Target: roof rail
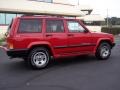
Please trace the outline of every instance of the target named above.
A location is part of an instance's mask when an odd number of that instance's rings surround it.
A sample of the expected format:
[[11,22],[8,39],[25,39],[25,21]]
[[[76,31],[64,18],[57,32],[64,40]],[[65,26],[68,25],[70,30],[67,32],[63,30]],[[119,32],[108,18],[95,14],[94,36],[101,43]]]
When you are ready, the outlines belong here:
[[29,16],[34,16],[38,17],[36,16],[41,17],[53,17],[66,18],[77,18],[72,16],[67,16],[55,15],[45,15],[33,14],[24,14],[20,17]]

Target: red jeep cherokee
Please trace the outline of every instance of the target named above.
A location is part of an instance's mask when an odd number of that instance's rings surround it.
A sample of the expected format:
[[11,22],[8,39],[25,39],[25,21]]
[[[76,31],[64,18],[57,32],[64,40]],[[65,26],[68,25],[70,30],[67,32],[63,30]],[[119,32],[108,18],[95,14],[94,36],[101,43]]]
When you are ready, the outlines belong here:
[[18,17],[14,19],[9,27],[8,31],[7,40],[7,46],[6,51],[7,49],[7,55],[11,57],[12,58],[22,58],[28,61],[32,67],[40,69],[41,68],[43,68],[47,66],[51,58],[51,57],[56,58],[62,57],[66,57],[88,54],[94,54],[98,59],[103,60],[108,59],[111,53],[111,50],[112,48],[115,44],[113,35],[109,34],[101,33],[93,33],[88,30],[83,24],[80,20],[74,19],[69,19],[57,17],[39,16],[25,16],[21,17]]

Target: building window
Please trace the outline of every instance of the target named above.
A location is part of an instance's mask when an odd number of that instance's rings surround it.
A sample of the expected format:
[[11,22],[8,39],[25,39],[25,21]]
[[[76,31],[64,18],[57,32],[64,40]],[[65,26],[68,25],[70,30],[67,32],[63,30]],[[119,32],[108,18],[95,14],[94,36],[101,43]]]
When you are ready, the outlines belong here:
[[53,1],[51,0],[44,0],[44,2],[53,3]]
[[91,14],[92,10],[81,10],[84,14],[89,15]]
[[9,23],[13,20],[12,19],[16,17],[16,14],[6,14],[6,24],[11,24]]
[[103,22],[101,21],[84,21],[84,24],[90,26],[101,26]]
[[0,25],[9,25],[11,22],[13,18],[21,16],[23,14],[14,14],[4,13],[0,13]]
[[2,25],[6,23],[6,18],[4,13],[0,13],[0,24]]

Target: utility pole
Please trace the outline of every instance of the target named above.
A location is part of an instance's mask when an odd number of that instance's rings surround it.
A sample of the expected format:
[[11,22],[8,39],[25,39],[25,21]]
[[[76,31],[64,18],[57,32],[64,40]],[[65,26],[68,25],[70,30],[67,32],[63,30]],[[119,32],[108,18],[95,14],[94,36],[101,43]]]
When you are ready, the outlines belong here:
[[107,27],[109,27],[109,23],[108,16],[108,8],[107,10]]

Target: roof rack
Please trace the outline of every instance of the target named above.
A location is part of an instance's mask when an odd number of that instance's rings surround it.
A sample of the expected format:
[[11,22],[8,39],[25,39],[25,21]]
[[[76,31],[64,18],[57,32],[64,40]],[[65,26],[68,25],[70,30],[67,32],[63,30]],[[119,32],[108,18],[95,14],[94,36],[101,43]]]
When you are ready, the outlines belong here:
[[72,17],[74,16],[67,16],[55,15],[45,15],[33,14],[24,14],[20,17],[30,16],[34,16],[38,17],[36,16],[41,17],[51,17],[64,18],[68,18],[75,19],[76,17],[77,16]]

